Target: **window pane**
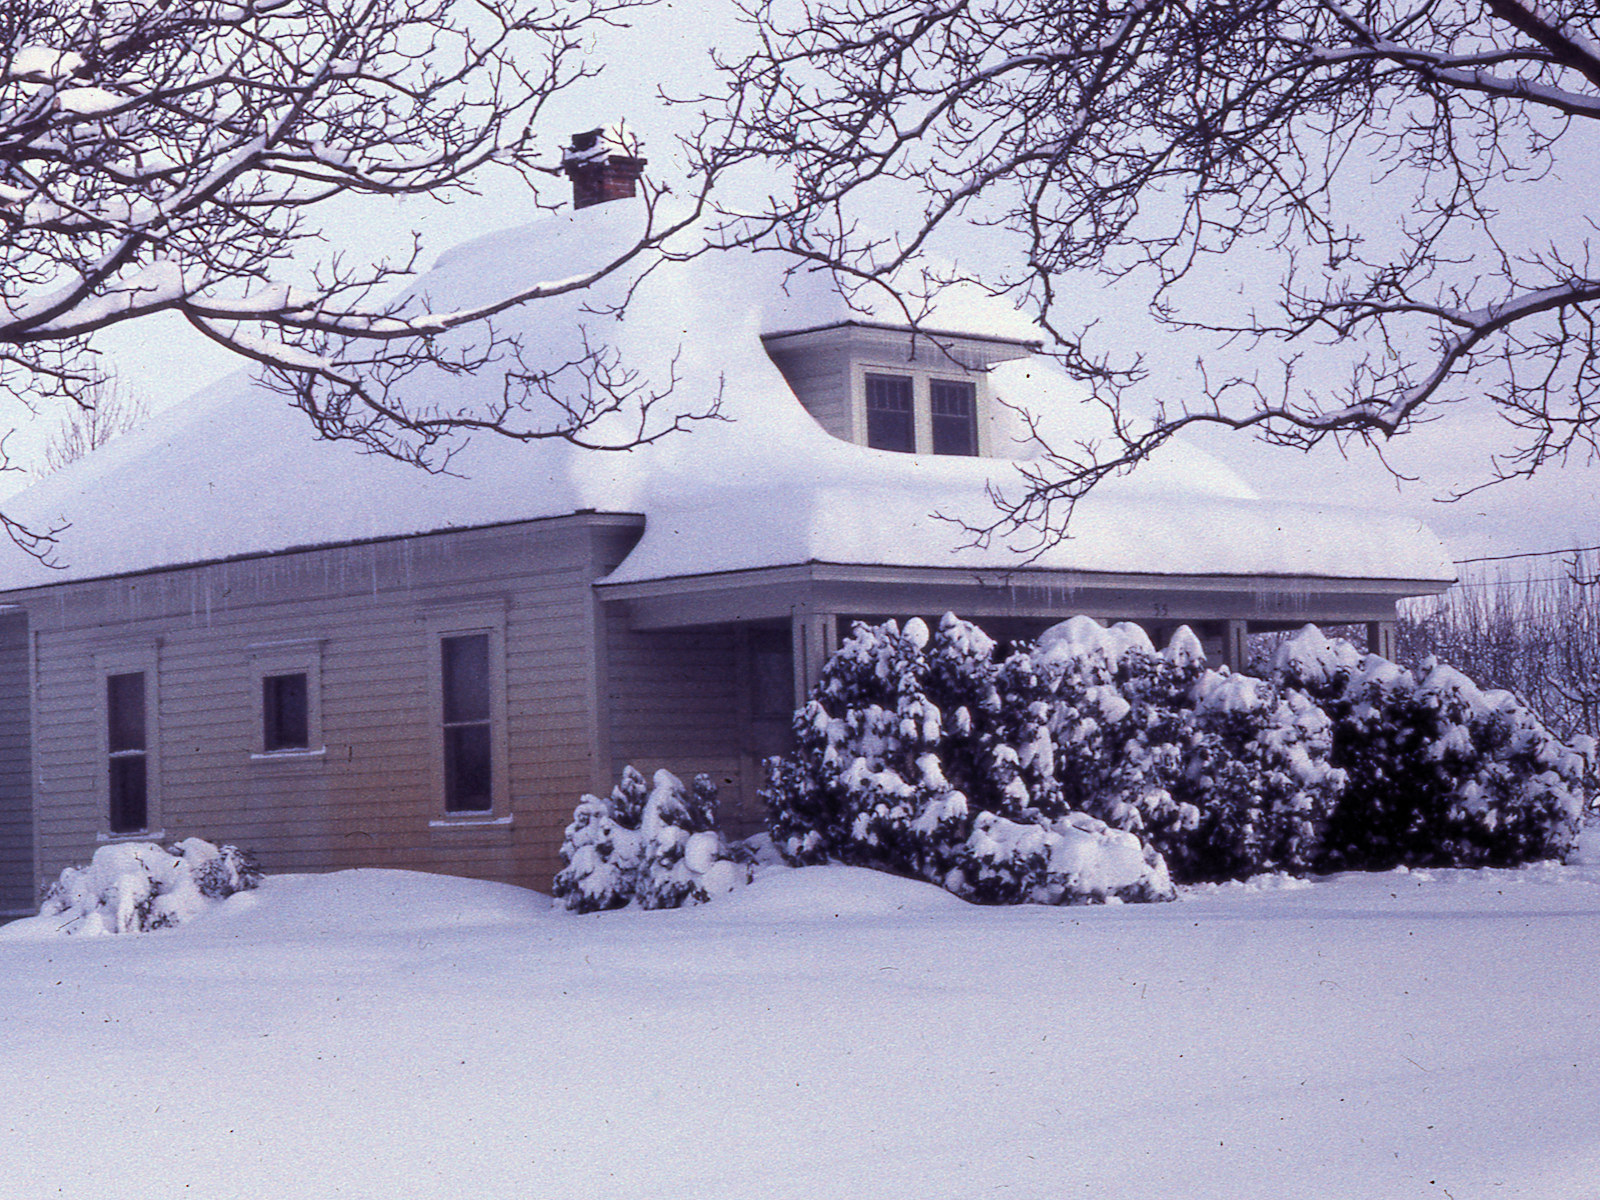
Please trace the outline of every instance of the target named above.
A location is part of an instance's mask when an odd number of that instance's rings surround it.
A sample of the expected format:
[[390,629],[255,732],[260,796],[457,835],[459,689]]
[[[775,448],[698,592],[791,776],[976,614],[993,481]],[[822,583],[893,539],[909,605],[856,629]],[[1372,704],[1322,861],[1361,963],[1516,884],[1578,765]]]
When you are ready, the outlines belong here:
[[931,380],[930,385],[930,403],[932,420],[933,452],[937,454],[974,456],[978,453],[976,419],[975,385],[965,381]]
[[750,652],[751,712],[755,718],[789,718],[794,710],[794,688],[793,657],[789,631],[751,630]]
[[145,677],[143,671],[107,676],[107,698],[108,749],[111,753],[146,749],[145,710]]
[[267,676],[263,678],[263,746],[266,751],[309,748],[308,684],[306,673]]
[[869,447],[902,452],[915,452],[913,395],[911,378],[903,376],[866,375],[866,407]]
[[447,727],[444,731],[446,809],[451,812],[470,811],[486,811],[492,808],[491,728],[488,723]]
[[486,720],[490,717],[489,656],[489,637],[486,633],[446,638],[442,640],[442,668],[444,721],[448,724]]
[[112,833],[136,832],[145,829],[147,824],[147,783],[146,760],[144,754],[134,753],[109,759],[109,828]]

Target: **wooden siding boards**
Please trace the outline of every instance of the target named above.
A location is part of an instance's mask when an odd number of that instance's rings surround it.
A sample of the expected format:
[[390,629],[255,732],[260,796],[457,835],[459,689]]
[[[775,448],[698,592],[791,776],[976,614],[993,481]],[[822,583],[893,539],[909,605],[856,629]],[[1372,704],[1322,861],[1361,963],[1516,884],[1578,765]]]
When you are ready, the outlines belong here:
[[35,900],[34,882],[28,625],[25,612],[0,610],[0,917],[29,912]]
[[853,442],[865,440],[857,435],[852,391],[851,352],[847,344],[787,351],[769,347],[769,355],[802,405],[829,434],[844,441]]
[[[159,678],[154,769],[160,776],[160,836],[231,841],[255,851],[270,872],[385,866],[494,878],[547,890],[575,800],[610,765],[600,756],[593,578],[637,539],[641,518],[587,515],[296,552],[58,586],[22,596],[38,637],[38,878],[87,859],[105,836],[96,654],[154,646]],[[429,672],[438,644],[429,621],[503,612],[506,757],[505,811],[487,819],[446,814],[435,785],[439,734]],[[323,746],[301,755],[252,757],[259,711],[250,647],[309,640],[320,655]]]

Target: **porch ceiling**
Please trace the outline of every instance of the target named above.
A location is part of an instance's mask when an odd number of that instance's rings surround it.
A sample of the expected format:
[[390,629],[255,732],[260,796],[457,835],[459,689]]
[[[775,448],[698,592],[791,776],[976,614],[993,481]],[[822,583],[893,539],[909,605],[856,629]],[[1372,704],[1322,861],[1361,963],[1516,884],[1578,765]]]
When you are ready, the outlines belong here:
[[787,566],[636,582],[596,583],[596,590],[606,603],[626,604],[632,628],[661,630],[789,618],[798,613],[910,616],[955,612],[964,617],[1064,618],[1073,615],[1164,623],[1243,620],[1262,628],[1317,622],[1330,624],[1393,620],[1397,599],[1441,593],[1449,584],[1432,580],[1315,578],[1297,576],[1141,575],[1034,569],[999,570],[867,566],[813,562]]

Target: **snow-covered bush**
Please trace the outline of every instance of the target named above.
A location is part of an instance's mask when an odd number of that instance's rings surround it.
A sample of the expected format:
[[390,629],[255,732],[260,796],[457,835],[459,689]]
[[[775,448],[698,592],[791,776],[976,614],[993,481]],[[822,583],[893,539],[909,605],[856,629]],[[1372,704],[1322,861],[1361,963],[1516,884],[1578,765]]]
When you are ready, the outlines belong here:
[[[770,764],[766,794],[775,845],[790,862],[845,861],[933,880],[968,898],[995,903],[1161,893],[1156,868],[1184,882],[1248,877],[1264,872],[1412,865],[1504,865],[1563,854],[1571,844],[1585,793],[1583,757],[1557,742],[1509,692],[1482,692],[1457,672],[1431,662],[1420,682],[1398,666],[1307,629],[1280,647],[1270,679],[1206,669],[1200,642],[1184,627],[1159,652],[1138,626],[1072,618],[996,662],[994,643],[973,625],[947,615],[932,634],[919,620],[858,629],[830,661],[810,702],[796,717],[794,751]],[[1111,861],[1110,833],[1133,836],[1150,874],[1122,874],[1114,886],[1088,885],[1062,868],[1065,841],[1082,844],[1088,820]]]
[[1183,772],[1172,788],[1183,809],[1197,814],[1193,825],[1156,840],[1177,876],[1187,881],[1243,879],[1265,872],[1305,873],[1319,860],[1327,824],[1346,785],[1346,774],[1331,762],[1333,723],[1304,691],[1242,674],[1206,670],[1189,691]]
[[1331,761],[1345,772],[1348,780],[1328,827],[1322,861],[1329,868],[1383,869],[1397,865],[1501,866],[1565,855],[1574,843],[1585,798],[1584,757],[1552,737],[1529,708],[1510,692],[1485,692],[1454,669],[1426,658],[1416,674],[1376,655],[1363,653],[1308,626],[1277,649],[1273,674],[1281,684],[1305,691],[1333,721]]
[[[1087,812],[1114,827],[1132,832],[1161,849],[1196,828],[1199,812],[1174,794],[1184,771],[1186,748],[1191,738],[1186,697],[1205,666],[1199,641],[1185,626],[1177,630],[1165,652],[1158,652],[1143,629],[1129,622],[1108,627],[1081,615],[1046,630],[1033,648],[1018,650],[1003,668],[1005,709],[1026,708],[1029,735],[1042,716],[1050,739],[1051,765],[1063,808]],[[1026,757],[1044,762],[1043,746]],[[1042,795],[1048,786],[1041,780],[1033,785]]]
[[217,846],[195,837],[164,849],[153,843],[125,843],[100,847],[88,866],[67,868],[47,890],[41,908],[41,917],[65,916],[63,931],[76,934],[143,932],[173,926],[195,917],[213,902],[258,886],[262,875],[251,856],[231,845]]
[[1056,770],[1048,680],[1053,667],[1035,670],[1032,661],[994,662],[994,643],[976,627],[948,614],[932,634],[921,620],[858,628],[827,664],[814,696],[795,718],[796,750],[770,764],[766,798],[775,845],[791,863],[839,861],[924,878],[975,902],[1002,903],[1171,898],[1173,893],[1162,859],[1134,836],[1066,806]]
[[656,771],[652,784],[630,765],[607,800],[586,794],[578,804],[561,849],[564,866],[554,880],[553,894],[567,909],[578,913],[620,908],[636,901],[646,909],[674,908],[704,902],[714,895],[730,891],[750,881],[750,865],[715,831],[716,785],[705,775],[696,776],[688,789],[668,770]]

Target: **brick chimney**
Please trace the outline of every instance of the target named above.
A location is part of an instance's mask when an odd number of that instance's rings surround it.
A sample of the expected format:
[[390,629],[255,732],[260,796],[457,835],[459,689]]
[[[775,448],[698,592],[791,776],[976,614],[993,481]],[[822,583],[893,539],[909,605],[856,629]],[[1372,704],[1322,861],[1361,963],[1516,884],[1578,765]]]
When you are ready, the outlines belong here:
[[637,155],[643,144],[619,121],[613,125],[572,135],[572,144],[563,151],[562,166],[572,183],[574,210],[618,199],[634,197],[647,160]]

